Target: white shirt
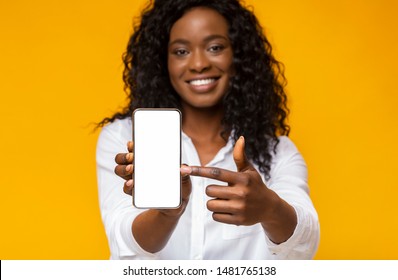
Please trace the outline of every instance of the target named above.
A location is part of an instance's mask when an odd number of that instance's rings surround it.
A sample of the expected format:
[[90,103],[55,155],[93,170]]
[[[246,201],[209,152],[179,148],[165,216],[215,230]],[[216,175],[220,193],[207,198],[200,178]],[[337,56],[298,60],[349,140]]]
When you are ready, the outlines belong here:
[[[192,193],[187,207],[166,246],[160,251],[154,254],[147,252],[140,247],[133,237],[131,230],[132,223],[136,216],[146,210],[133,208],[132,197],[123,192],[124,180],[114,173],[115,163],[114,159],[116,154],[127,150],[127,142],[131,140],[132,128],[131,119],[117,120],[103,128],[99,137],[96,156],[100,206],[102,217],[109,243],[112,259],[259,259],[310,259],[315,255],[319,241],[319,226],[317,214],[310,199],[307,181],[307,167],[301,155],[288,137],[281,137],[271,165],[270,179],[264,183],[295,209],[298,223],[292,236],[285,242],[278,245],[269,240],[260,223],[250,226],[238,226],[220,223],[212,220],[212,214],[206,207],[206,203],[209,198],[205,193],[206,185],[223,183],[212,179],[191,176],[192,186]],[[226,146],[222,148],[208,165],[236,171],[236,167],[232,156],[233,144],[230,138]],[[200,166],[198,154],[190,138],[183,133],[182,142],[182,162],[189,165]]]

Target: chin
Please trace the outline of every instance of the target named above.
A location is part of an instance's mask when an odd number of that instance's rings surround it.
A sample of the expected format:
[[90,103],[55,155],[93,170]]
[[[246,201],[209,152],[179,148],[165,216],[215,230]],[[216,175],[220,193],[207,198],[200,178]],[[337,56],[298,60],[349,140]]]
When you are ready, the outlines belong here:
[[184,100],[183,102],[187,105],[194,108],[201,109],[206,109],[217,108],[221,106],[222,102],[222,98],[215,100]]

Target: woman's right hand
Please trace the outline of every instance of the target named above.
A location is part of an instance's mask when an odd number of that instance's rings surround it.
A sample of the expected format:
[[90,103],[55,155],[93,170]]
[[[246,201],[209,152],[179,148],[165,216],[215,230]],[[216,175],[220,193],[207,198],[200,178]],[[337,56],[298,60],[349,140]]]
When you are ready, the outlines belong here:
[[126,180],[124,184],[123,190],[126,194],[131,195],[132,195],[133,187],[133,181],[132,177],[134,168],[133,164],[133,142],[129,141],[127,144],[128,153],[120,153],[116,155],[115,160],[117,164],[114,171],[116,175],[117,175],[125,180]]
[[[121,153],[117,154],[115,158],[116,166],[114,171],[116,175],[117,175],[125,180],[123,190],[127,195],[132,195],[134,186],[134,183],[132,177],[134,171],[133,160],[134,156],[133,151],[134,144],[130,140],[127,144],[128,153]],[[180,216],[184,211],[188,203],[192,188],[191,184],[190,175],[184,174],[181,179],[182,187],[182,202],[180,207],[176,209],[159,209],[159,211],[169,216]]]

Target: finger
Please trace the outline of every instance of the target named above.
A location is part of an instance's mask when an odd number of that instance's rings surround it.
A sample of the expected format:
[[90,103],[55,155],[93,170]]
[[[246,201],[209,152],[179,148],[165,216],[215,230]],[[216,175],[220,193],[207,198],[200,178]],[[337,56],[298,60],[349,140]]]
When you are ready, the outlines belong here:
[[127,146],[129,152],[132,153],[133,152],[134,142],[132,141],[128,141]]
[[182,176],[185,176],[191,174],[192,170],[191,167],[187,166],[189,165],[182,164],[180,170]]
[[239,173],[231,171],[224,169],[213,167],[188,166],[181,168],[182,172],[184,171],[185,174],[190,174],[188,175],[195,176],[204,177],[221,181],[233,184],[237,183],[242,182],[242,179]]
[[222,199],[232,199],[236,197],[236,196],[234,193],[234,188],[231,188],[231,186],[210,185],[209,185],[208,185],[205,190],[207,195],[211,197]]
[[207,206],[208,210],[212,212],[219,213],[230,214],[237,213],[237,210],[233,208],[231,203],[229,200],[219,199],[212,199],[207,202]]
[[191,184],[190,176],[189,175],[185,175],[181,177],[182,186],[182,199],[185,200],[190,196],[191,192],[192,185]]
[[244,171],[249,168],[251,167],[251,165],[248,160],[245,153],[245,140],[243,136],[240,136],[236,143],[235,144],[233,152],[233,157],[236,165],[239,172]]
[[115,162],[120,165],[127,165],[132,163],[133,161],[134,156],[133,153],[120,153],[115,156]]
[[123,191],[127,194],[130,195],[132,195],[133,190],[134,186],[133,181],[132,179],[128,180],[124,183]]
[[182,174],[181,177],[181,181],[182,185],[186,185],[191,183],[190,176],[187,174]]
[[213,215],[213,219],[214,221],[226,224],[236,224],[235,219],[235,215],[234,215],[230,213],[214,212]]
[[[190,177],[188,174],[184,173],[181,170],[181,176],[182,194],[182,199],[185,200],[188,198],[191,192],[191,190],[192,186]],[[183,169],[186,165],[182,165],[181,169],[182,168]]]
[[127,180],[132,178],[132,175],[134,170],[134,166],[131,164],[127,165],[117,165],[114,170],[115,174],[124,179]]
[[224,213],[214,212],[212,216],[215,221],[228,224],[233,224],[238,225],[240,224],[236,222],[236,219],[235,215],[228,213]]

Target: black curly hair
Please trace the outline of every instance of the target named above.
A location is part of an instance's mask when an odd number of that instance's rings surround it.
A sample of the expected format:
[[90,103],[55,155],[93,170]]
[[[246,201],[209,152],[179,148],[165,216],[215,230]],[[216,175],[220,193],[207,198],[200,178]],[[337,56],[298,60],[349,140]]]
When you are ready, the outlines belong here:
[[245,138],[246,154],[251,161],[258,165],[260,171],[269,179],[270,164],[272,157],[271,152],[275,150],[279,142],[278,135],[289,135],[290,128],[286,122],[288,113],[287,98],[284,88],[286,81],[283,72],[283,65],[275,59],[272,53],[272,48],[253,12],[241,4],[239,0],[157,0],[149,2],[142,12],[140,22],[134,26],[134,31],[129,41],[126,52],[123,56],[124,67],[123,78],[129,104],[121,111],[99,123],[102,126],[117,119],[129,118],[136,108],[144,107],[149,108],[181,108],[180,98],[173,88],[169,79],[167,63],[167,49],[170,31],[173,25],[184,13],[193,8],[199,6],[213,9],[223,16],[229,24],[229,37],[233,51],[233,61],[235,74],[230,81],[229,91],[223,99],[223,106],[225,113],[222,123],[224,131],[232,130],[234,142],[242,134]]

